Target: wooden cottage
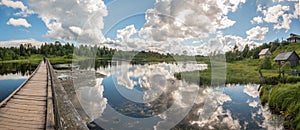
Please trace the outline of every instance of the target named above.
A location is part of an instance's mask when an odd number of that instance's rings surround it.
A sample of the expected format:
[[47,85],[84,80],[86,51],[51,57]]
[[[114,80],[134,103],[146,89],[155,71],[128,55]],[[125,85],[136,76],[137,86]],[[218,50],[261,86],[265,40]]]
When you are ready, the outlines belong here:
[[290,52],[287,52],[281,53],[276,56],[274,60],[280,65],[284,64],[286,62],[290,62],[291,66],[292,67],[297,66],[299,63],[300,58],[299,58],[298,54],[294,51]]
[[261,50],[259,54],[259,58],[262,59],[268,56],[271,56],[272,54],[270,50],[268,49],[270,48],[266,48],[266,49]]
[[300,43],[300,36],[296,34],[291,33],[289,38],[286,40],[290,43]]

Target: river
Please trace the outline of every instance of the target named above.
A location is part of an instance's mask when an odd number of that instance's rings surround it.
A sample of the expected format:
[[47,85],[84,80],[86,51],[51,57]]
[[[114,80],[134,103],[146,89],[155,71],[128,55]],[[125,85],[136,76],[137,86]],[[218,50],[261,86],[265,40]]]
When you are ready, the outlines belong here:
[[0,102],[2,101],[8,96],[25,81],[35,69],[37,66],[37,64],[27,63],[0,63],[1,68],[0,71]]
[[[116,129],[171,129],[169,128],[194,129],[282,129],[282,118],[271,114],[267,106],[263,107],[260,103],[259,93],[257,90],[259,85],[253,84],[246,84],[224,85],[215,87],[201,86],[176,79],[173,73],[206,69],[208,65],[190,62],[186,63],[165,63],[137,64],[133,65],[124,61],[120,62],[102,61],[95,63],[96,67],[91,67],[85,62],[79,62],[77,66],[81,68],[75,68],[73,78],[74,86],[81,105],[84,110],[96,126],[95,128]],[[0,73],[0,101],[4,100],[13,91],[27,79],[37,66],[37,64],[23,63],[2,63]],[[94,72],[92,73],[85,73],[83,72]],[[100,74],[107,76],[98,76]],[[81,82],[84,80],[88,82]]]
[[[176,79],[174,73],[197,70],[202,70],[207,68],[207,64],[200,64],[192,62],[139,64],[131,64],[125,61],[119,61],[117,62],[105,62],[104,66],[89,67],[86,62],[79,63],[78,66],[85,66],[73,70],[75,74],[73,76],[74,87],[82,107],[96,128],[113,129],[169,129],[173,128],[188,129],[282,129],[282,118],[271,114],[268,107],[261,106],[258,89],[259,85],[255,84],[248,84],[222,85],[214,87],[202,86]],[[96,76],[100,74],[105,76]]]

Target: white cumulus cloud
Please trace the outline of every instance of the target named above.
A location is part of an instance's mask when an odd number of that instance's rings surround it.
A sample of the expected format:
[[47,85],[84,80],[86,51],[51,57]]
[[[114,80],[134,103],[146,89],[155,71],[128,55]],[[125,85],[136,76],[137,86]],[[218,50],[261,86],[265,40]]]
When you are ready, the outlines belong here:
[[[262,7],[260,4],[258,7],[258,11],[263,13],[264,18],[263,19],[266,23],[273,24],[273,29],[279,30],[281,29],[285,29],[286,31],[290,30],[290,25],[293,19],[298,19],[299,15],[299,5],[298,3],[294,3],[295,6],[293,7],[291,6],[278,4],[273,6],[267,7]],[[293,1],[288,1],[291,2],[295,2]]]
[[[119,30],[117,36],[120,40],[121,43],[119,47],[126,50],[150,50],[159,52],[183,54],[181,53],[186,52],[189,54],[203,54],[205,55],[209,53],[218,51],[223,47],[219,41],[211,39],[211,35],[216,35],[218,31],[232,26],[237,22],[231,19],[226,15],[230,12],[235,12],[247,0],[222,1],[224,0],[205,0],[201,1],[189,0],[157,0],[153,9],[148,9],[145,16],[146,22],[142,28],[138,30],[133,26],[131,25]],[[197,46],[190,44],[186,44],[184,40],[197,39],[199,40],[192,40],[192,42],[199,43],[201,42],[201,45]],[[198,39],[207,39],[202,41]],[[213,49],[209,48],[213,46]]]
[[20,18],[16,19],[12,18],[11,17],[7,23],[6,22],[7,25],[18,26],[22,26],[27,28],[31,27],[31,24],[28,23],[26,19]]
[[70,26],[69,28],[70,30],[78,35],[80,35],[82,33],[82,29],[79,27],[74,26]]
[[20,1],[5,0],[2,0],[0,3],[0,5],[4,5],[8,7],[14,8],[15,9],[19,9],[23,10],[23,11],[27,9],[27,7]]
[[284,11],[288,11],[290,9],[289,6],[283,6],[278,4],[278,5],[270,7],[266,10],[263,11],[263,12],[265,16],[264,20],[269,23],[277,23],[280,21],[278,21],[280,16],[281,16],[286,12]]
[[32,0],[28,0],[28,6],[40,17],[47,27],[48,31],[46,35],[49,38],[54,39],[72,40],[76,41],[80,43],[99,43],[103,38],[103,34],[100,32],[103,27],[103,17],[107,15],[107,10],[105,5],[103,1],[99,0],[87,0],[89,1],[83,0],[44,0],[40,1]]
[[43,42],[35,40],[36,39],[26,39],[22,40],[14,40],[4,41],[0,41],[0,47],[19,47],[20,44],[26,44],[30,43],[31,45],[39,47],[40,46],[44,43]]
[[2,5],[15,9],[20,9],[21,11],[14,14],[17,15],[18,15],[26,17],[29,15],[34,13],[33,11],[28,9],[29,8],[22,3],[24,2],[18,1],[6,0],[2,0],[0,3],[0,5]]
[[146,19],[147,21],[145,25],[141,30],[148,38],[158,41],[162,41],[174,38],[184,38],[206,37],[211,33],[215,33],[217,29],[222,29],[227,28],[235,24],[235,21],[231,20],[226,16],[228,12],[235,12],[239,5],[246,2],[243,0],[230,1],[208,0],[201,1],[187,0],[184,1],[180,0],[157,0],[154,9],[149,9],[146,13]]
[[263,23],[263,18],[259,16],[255,17],[251,20],[252,25],[253,24],[257,23],[258,24]]
[[248,34],[247,38],[251,40],[263,40],[265,39],[265,35],[268,33],[269,29],[267,27],[263,27],[257,26],[250,29],[251,30],[246,31],[247,36]]

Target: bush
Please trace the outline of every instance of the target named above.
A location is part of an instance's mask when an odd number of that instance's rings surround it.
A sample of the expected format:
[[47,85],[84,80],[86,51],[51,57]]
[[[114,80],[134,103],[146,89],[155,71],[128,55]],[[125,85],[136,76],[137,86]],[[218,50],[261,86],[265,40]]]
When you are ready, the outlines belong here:
[[265,77],[264,79],[264,83],[270,85],[274,85],[278,84],[278,83],[280,80],[281,79],[276,76],[271,76],[273,77]]
[[285,80],[287,84],[288,83],[295,83],[300,82],[300,77],[291,76],[287,76]]
[[261,69],[272,69],[272,65],[270,57],[265,57],[262,62],[260,66]]
[[278,69],[279,67],[278,63],[277,62],[273,62],[272,67],[274,69]]

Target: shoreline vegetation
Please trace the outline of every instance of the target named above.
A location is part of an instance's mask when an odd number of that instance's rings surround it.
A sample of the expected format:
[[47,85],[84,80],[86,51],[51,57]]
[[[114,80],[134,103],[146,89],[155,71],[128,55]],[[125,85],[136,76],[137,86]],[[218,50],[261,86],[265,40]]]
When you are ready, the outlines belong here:
[[[282,115],[285,119],[284,125],[286,129],[300,129],[300,77],[289,75],[290,70],[300,70],[300,65],[292,68],[287,64],[280,66],[272,60],[281,52],[294,51],[298,54],[300,54],[300,43],[289,43],[285,41],[281,42],[277,41],[263,44],[257,48],[251,49],[246,45],[244,49],[240,51],[237,46],[233,48],[233,50],[228,52],[224,55],[202,56],[192,56],[180,55],[162,54],[155,52],[148,51],[136,52],[121,51],[105,47],[92,47],[81,45],[77,48],[72,44],[62,44],[58,42],[47,44],[43,44],[39,49],[28,44],[17,47],[3,48],[0,47],[0,64],[5,63],[12,63],[16,62],[25,63],[39,63],[43,57],[48,57],[51,63],[55,64],[64,63],[71,63],[74,59],[79,61],[91,57],[98,60],[109,60],[107,61],[122,59],[129,61],[133,64],[145,64],[162,62],[173,63],[180,61],[193,61],[209,65],[206,70],[186,72],[176,73],[174,75],[177,79],[184,80],[191,83],[199,84],[200,86],[209,85],[229,84],[250,83],[261,84],[260,95],[262,105],[269,105],[272,113]],[[259,59],[259,52],[268,47],[272,53],[272,56],[263,59]],[[221,76],[217,74],[224,74]]]
[[[262,105],[268,105],[270,109],[273,114],[281,115],[285,120],[283,125],[285,129],[300,129],[300,77],[291,75],[291,70],[300,70],[300,65],[293,67],[292,68],[288,62],[280,66],[272,60],[280,53],[283,52],[294,51],[298,54],[300,54],[300,43],[294,43],[280,42],[276,41],[269,44],[264,44],[261,46],[250,51],[249,50],[246,56],[245,50],[241,51],[235,50],[226,53],[226,81],[224,78],[225,83],[256,83],[261,85],[260,94],[261,101]],[[218,85],[218,82],[212,81],[211,74],[212,66],[208,65],[209,69],[201,71],[184,72],[175,74],[175,76],[179,79],[183,78],[183,80],[194,83],[202,85]],[[260,50],[267,48],[271,48],[272,56],[261,59],[258,59],[257,55],[260,51]],[[249,57],[249,51],[253,55]],[[262,75],[258,72],[260,71]],[[219,79],[215,80],[218,81]]]

